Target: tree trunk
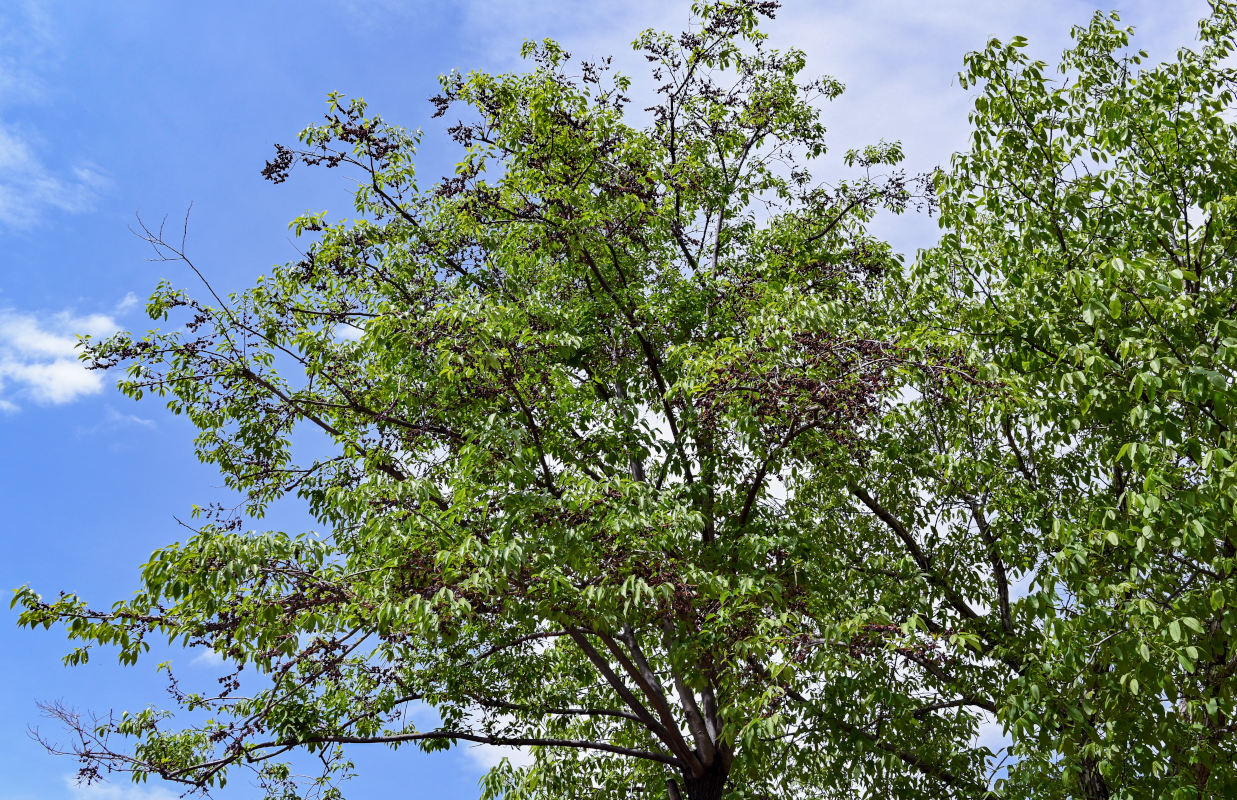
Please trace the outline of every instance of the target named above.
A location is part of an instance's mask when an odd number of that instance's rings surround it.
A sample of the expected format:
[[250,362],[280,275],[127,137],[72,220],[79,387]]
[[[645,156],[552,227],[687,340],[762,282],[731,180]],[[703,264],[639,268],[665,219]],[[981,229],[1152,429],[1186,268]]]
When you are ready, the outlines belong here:
[[1082,757],[1081,762],[1080,787],[1084,800],[1108,800],[1111,794],[1108,784],[1099,771],[1097,760],[1091,757]]
[[721,800],[725,791],[728,775],[728,768],[716,763],[701,775],[696,777],[685,775],[678,781],[672,779],[668,780],[669,796],[670,800]]

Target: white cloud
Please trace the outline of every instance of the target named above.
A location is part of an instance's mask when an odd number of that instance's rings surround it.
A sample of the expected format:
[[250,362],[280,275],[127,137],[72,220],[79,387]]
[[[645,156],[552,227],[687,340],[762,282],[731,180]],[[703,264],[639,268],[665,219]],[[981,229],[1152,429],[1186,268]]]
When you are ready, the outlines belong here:
[[499,765],[505,757],[514,767],[530,766],[534,760],[532,754],[527,748],[478,744],[466,746],[464,752],[473,763],[480,768],[487,771]]
[[81,395],[98,393],[102,385],[98,376],[86,371],[76,361],[58,360],[45,363],[0,362],[0,376],[25,384],[32,397],[38,402],[57,404],[68,403]]
[[[1096,7],[1086,2],[1027,0],[1002,3],[975,3],[968,0],[937,0],[928,4],[914,0],[881,0],[868,3],[787,3],[770,30],[776,45],[793,44],[808,53],[808,72],[833,75],[847,85],[846,94],[823,110],[833,153],[883,139],[902,139],[909,169],[915,172],[948,165],[952,153],[969,147],[969,115],[973,93],[961,90],[956,79],[965,53],[981,48],[992,38],[1028,37],[1030,54],[1053,65],[1069,42],[1070,27],[1087,24]],[[1124,24],[1135,26],[1134,46],[1147,49],[1154,60],[1166,58],[1179,46],[1193,41],[1196,21],[1206,13],[1206,2],[1195,0],[1165,4],[1148,0],[1117,0],[1104,6],[1119,8]],[[935,223],[908,226],[904,219],[882,230],[904,249],[928,245],[936,238]]]
[[[499,765],[505,757],[514,767],[531,765],[534,759],[528,747],[520,746],[505,746],[460,742],[464,754],[476,767],[487,771]],[[497,714],[500,724],[500,728],[514,719],[508,714]],[[478,709],[467,715],[479,721],[484,714]],[[435,711],[426,705],[425,709],[414,709],[414,718],[418,712]],[[417,723],[421,724],[423,720],[419,719]]]
[[65,775],[63,780],[71,798],[75,800],[179,800],[181,795],[160,786],[145,786],[130,784],[100,782],[89,785],[78,783],[75,776]]
[[68,310],[42,316],[0,309],[0,411],[16,411],[15,397],[23,397],[40,404],[63,404],[102,390],[103,382],[101,374],[87,369],[77,358],[76,334],[107,335],[117,330],[118,326],[111,316],[102,314],[79,316]]
[[339,323],[334,328],[332,332],[333,336],[338,340],[353,341],[358,341],[364,336],[364,329],[360,327],[347,323]]
[[980,718],[974,743],[977,746],[987,747],[994,752],[999,752],[1010,746],[1010,739],[1004,732],[1003,724],[997,720],[995,716],[985,711],[979,713]]

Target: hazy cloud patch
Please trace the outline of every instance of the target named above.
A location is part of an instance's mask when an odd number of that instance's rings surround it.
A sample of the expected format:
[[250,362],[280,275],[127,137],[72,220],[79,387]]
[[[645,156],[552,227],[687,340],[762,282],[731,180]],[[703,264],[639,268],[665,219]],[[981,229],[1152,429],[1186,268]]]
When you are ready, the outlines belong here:
[[0,101],[39,99],[45,91],[39,75],[40,69],[56,58],[55,31],[46,4],[33,0],[15,0],[0,4]]
[[105,782],[99,782],[88,785],[79,783],[75,776],[66,775],[63,780],[72,800],[178,800],[182,795],[159,786],[139,786]]
[[221,654],[214,650],[207,648],[199,651],[190,661],[190,665],[214,669],[225,666],[227,662]]
[[478,767],[487,771],[500,765],[504,757],[515,767],[529,766],[535,761],[528,748],[509,746],[499,746],[483,744],[472,744],[465,746],[464,752],[471,761]]
[[18,228],[28,227],[38,222],[49,209],[78,214],[92,209],[100,191],[108,185],[108,179],[100,168],[92,164],[80,164],[61,172],[50,169],[36,154],[28,136],[16,126],[0,123],[0,224]]
[[0,3],[0,228],[26,228],[36,224],[49,212],[79,213],[93,209],[100,190],[110,184],[107,175],[100,167],[79,157],[57,158],[50,165],[44,161],[39,134],[15,122],[14,105],[48,102],[49,98],[42,76],[54,68],[61,57],[62,48],[48,4],[31,0]]
[[109,406],[104,409],[103,417],[90,425],[79,426],[74,430],[78,436],[92,436],[110,433],[121,430],[152,429],[156,428],[156,422],[152,419],[145,418],[134,414],[124,413]]
[[136,308],[140,302],[136,294],[130,291],[118,302],[113,312],[118,315],[123,315]]

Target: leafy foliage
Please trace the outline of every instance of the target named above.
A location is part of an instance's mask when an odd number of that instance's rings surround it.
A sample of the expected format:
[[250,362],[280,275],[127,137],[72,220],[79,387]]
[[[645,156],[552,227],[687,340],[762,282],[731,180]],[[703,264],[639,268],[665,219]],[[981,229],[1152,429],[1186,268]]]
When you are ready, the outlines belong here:
[[[1115,15],[1099,15],[1075,33],[1056,80],[1014,40],[967,56],[966,82],[982,87],[972,116],[975,143],[942,182],[944,239],[922,262],[925,282],[942,290],[936,302],[960,326],[1004,395],[944,427],[967,436],[941,437],[932,469],[917,469],[938,503],[972,507],[980,534],[1030,581],[1030,591],[988,635],[995,653],[1010,666],[1002,719],[1017,743],[1009,785],[1018,796],[1159,797],[1225,796],[1235,792],[1232,677],[1236,669],[1232,441],[1234,385],[1232,367],[1234,142],[1232,53],[1237,22],[1232,5],[1218,2],[1200,27],[1202,48],[1181,50],[1173,61],[1143,69]],[[974,538],[958,526],[951,535],[960,541]]]
[[[897,167],[902,149],[886,142],[847,153],[848,177],[822,184],[808,169],[826,149],[817,104],[842,92],[836,80],[801,81],[804,53],[768,49],[758,24],[775,3],[731,0],[696,6],[697,25],[678,37],[646,31],[638,40],[660,89],[648,126],[631,124],[627,80],[603,63],[576,63],[553,41],[526,44],[527,73],[446,75],[436,113],[464,115],[449,133],[464,152],[454,176],[421,187],[413,169],[419,137],[371,115],[363,102],[332,96],[326,121],[277,151],[263,175],[279,184],[304,165],[352,170],[361,177],[352,221],[307,214],[292,227],[311,241],[304,259],[273,270],[247,292],[204,301],[162,284],[147,306],[153,320],[184,316],[180,327],[86,343],[96,367],[126,367],[123,391],[158,395],[196,424],[198,457],[216,465],[256,519],[279,497],[299,497],[326,533],[250,532],[220,508],[200,509],[194,536],[154,553],[134,598],[98,612],[71,594],[50,602],[18,589],[22,625],[65,624],[80,663],[94,644],[117,645],[123,663],[137,662],[152,635],[212,649],[237,669],[212,696],[172,689],[189,718],[148,710],[90,723],[53,708],[79,735],[84,778],[115,769],[208,789],[248,766],[275,797],[334,796],[350,769],[342,747],[367,743],[442,749],[460,741],[531,747],[532,765],[495,767],[481,783],[484,798],[1067,797],[1218,797],[1234,792],[1234,462],[1233,197],[1233,6],[1216,2],[1197,49],[1145,69],[1115,15],[1096,15],[1051,76],[1017,38],[968,55],[962,81],[977,88],[974,143],[926,197]],[[940,201],[943,239],[911,268],[865,228],[875,213]],[[296,749],[320,755],[323,777],[300,782],[281,758]],[[1005,728],[1010,752],[994,754],[976,734],[993,717]],[[191,263],[182,245],[146,231],[162,256]],[[418,727],[406,712],[415,703],[433,708],[438,724]]]

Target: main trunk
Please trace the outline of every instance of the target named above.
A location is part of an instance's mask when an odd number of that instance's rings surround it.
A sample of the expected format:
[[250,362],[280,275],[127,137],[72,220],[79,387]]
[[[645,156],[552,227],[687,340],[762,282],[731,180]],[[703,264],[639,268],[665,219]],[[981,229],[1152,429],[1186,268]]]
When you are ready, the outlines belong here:
[[668,781],[669,795],[670,800],[721,800],[725,791],[728,775],[728,769],[716,763],[700,776],[685,775],[677,781],[672,779]]

